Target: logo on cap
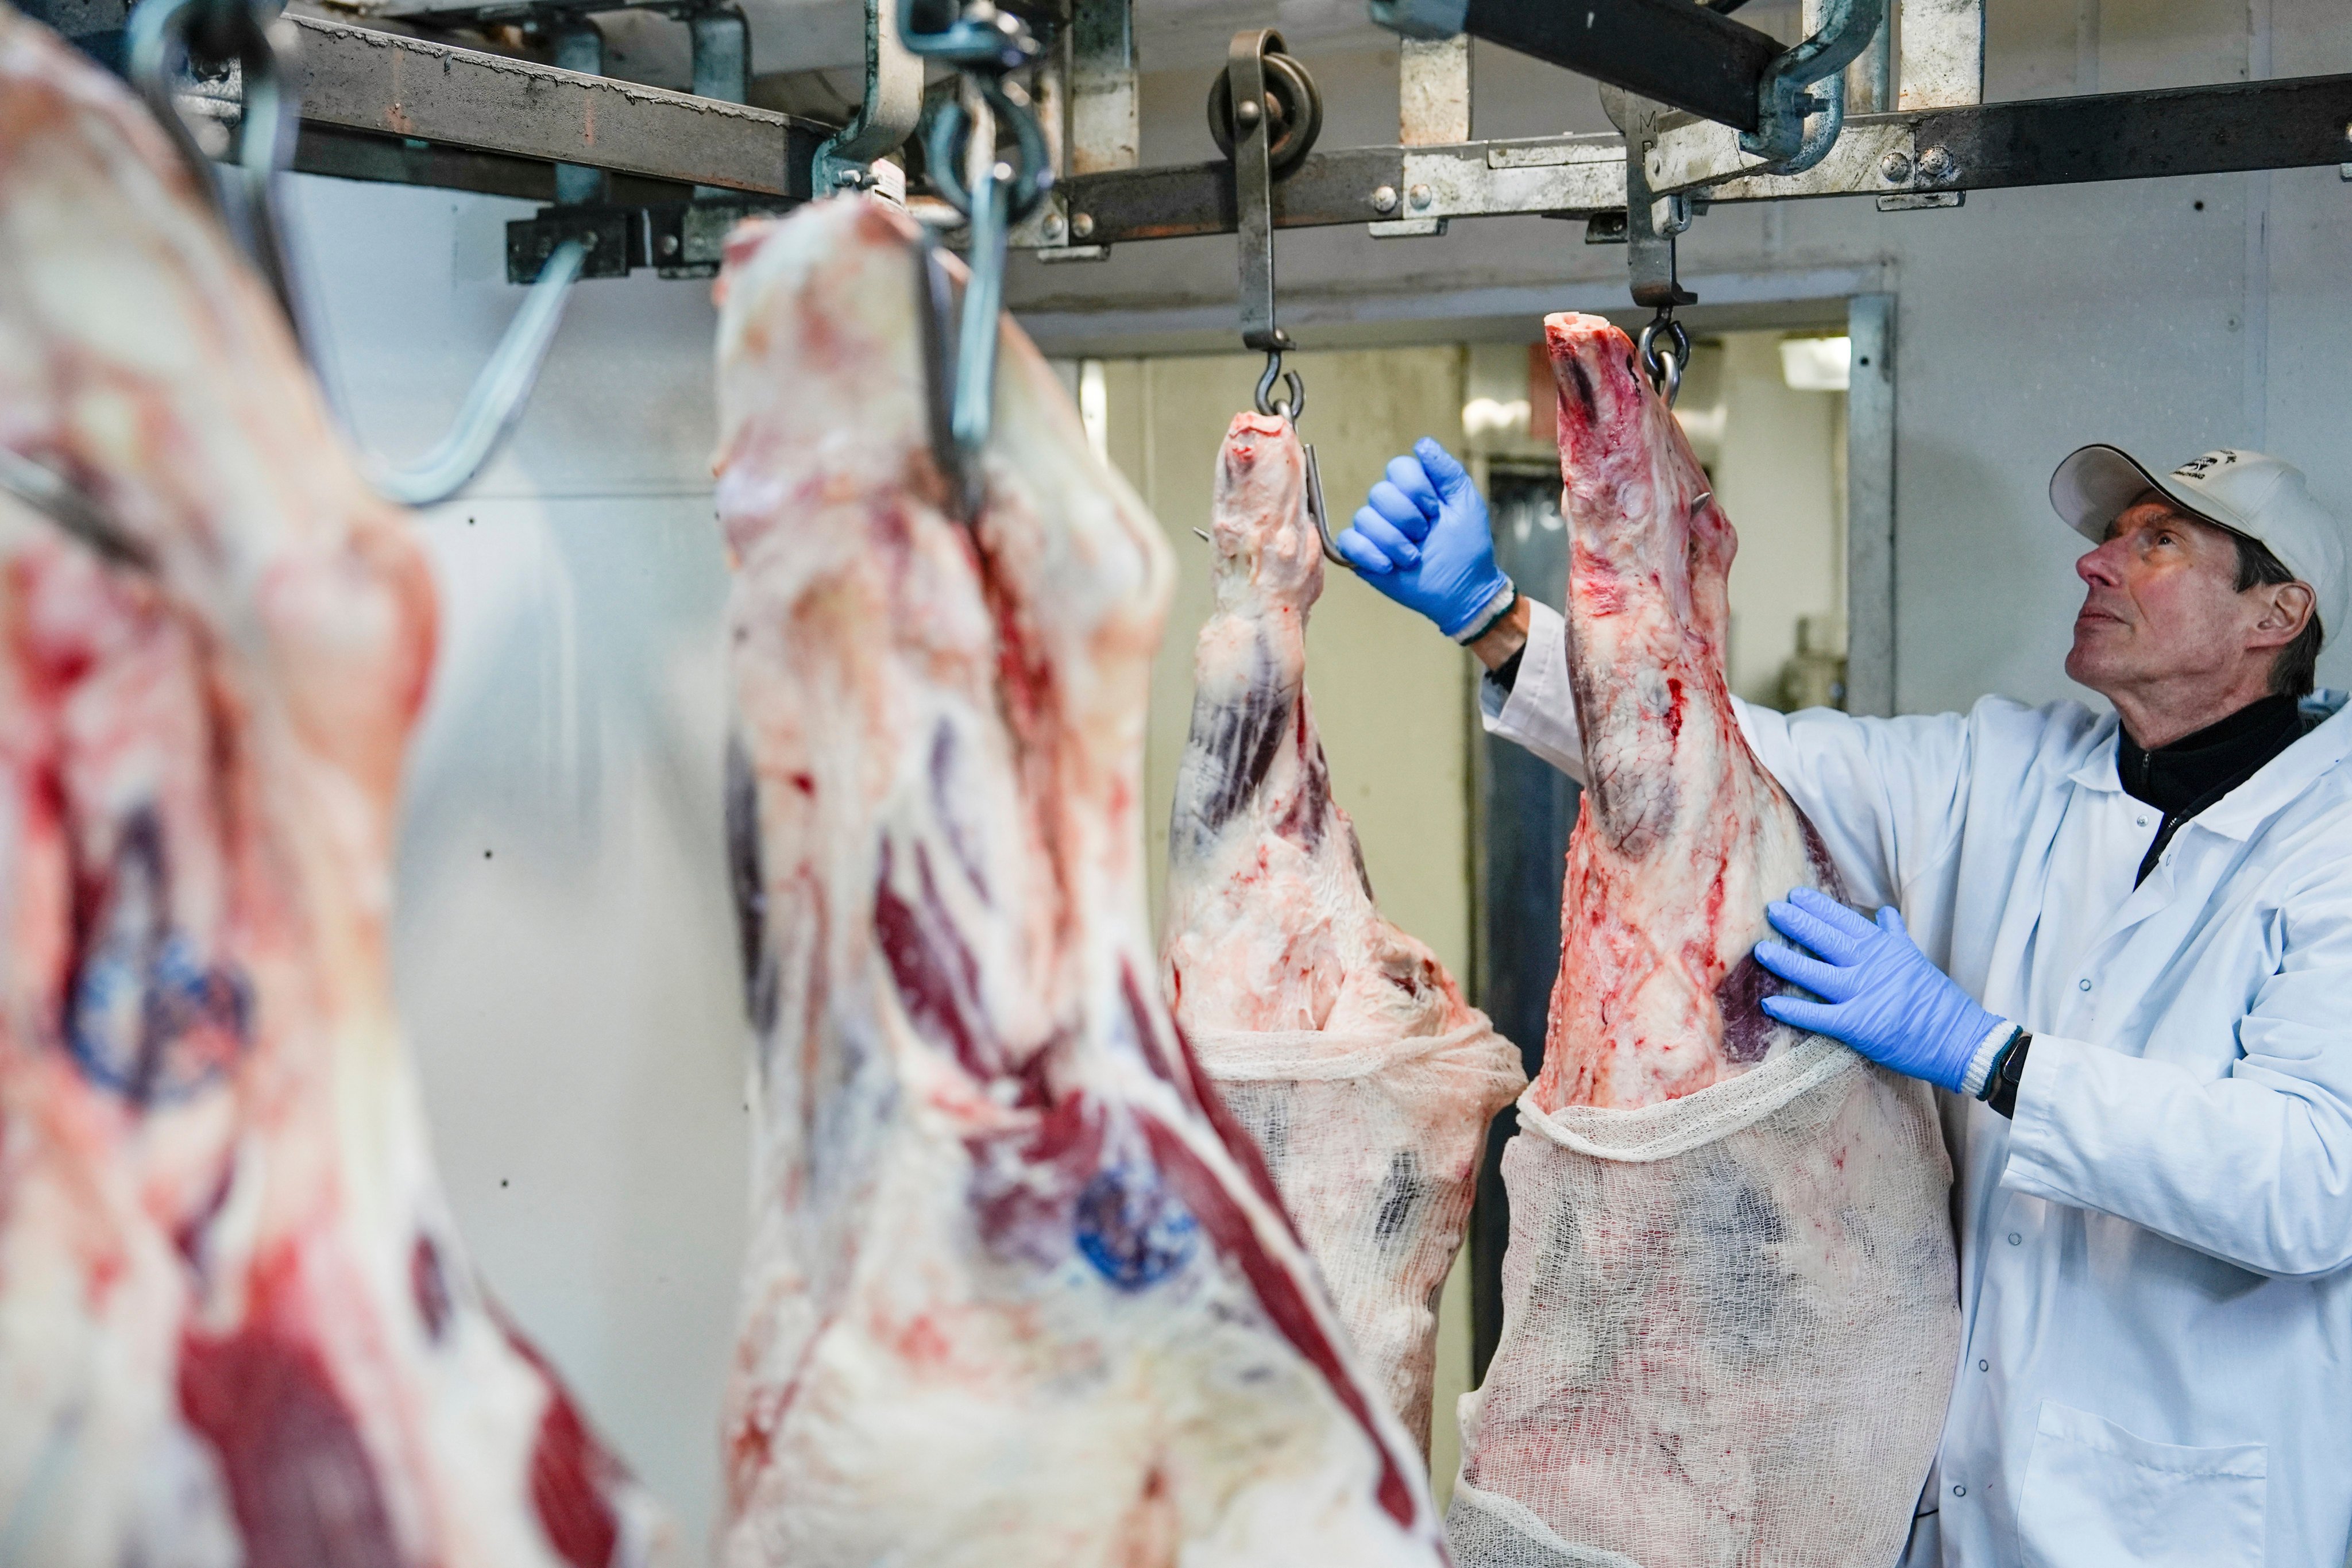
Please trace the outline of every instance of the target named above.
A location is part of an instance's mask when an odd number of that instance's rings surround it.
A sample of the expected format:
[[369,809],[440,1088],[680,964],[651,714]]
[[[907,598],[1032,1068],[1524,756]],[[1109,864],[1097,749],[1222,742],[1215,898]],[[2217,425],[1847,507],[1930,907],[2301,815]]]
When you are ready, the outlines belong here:
[[2173,471],[2174,477],[2203,480],[2213,468],[2233,465],[2240,460],[2240,453],[2232,449],[2217,449],[2181,465]]

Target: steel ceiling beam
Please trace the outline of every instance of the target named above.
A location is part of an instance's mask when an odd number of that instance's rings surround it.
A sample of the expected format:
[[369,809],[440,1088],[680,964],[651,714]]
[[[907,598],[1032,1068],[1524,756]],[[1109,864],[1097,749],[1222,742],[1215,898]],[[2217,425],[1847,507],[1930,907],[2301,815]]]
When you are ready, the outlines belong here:
[[537,65],[489,53],[298,16],[303,72],[301,119],[307,126],[325,126],[552,163],[583,165],[629,174],[772,196],[806,197],[811,157],[833,128],[777,112]]
[[1927,110],[1906,115],[1919,147],[1944,146],[1955,163],[1958,187],[1985,189],[2317,166],[2352,162],[2352,76],[2331,76]]
[[[1947,108],[1854,118],[1827,162],[1802,175],[1738,177],[1696,193],[1717,203],[1846,195],[1896,195],[2338,164],[2352,160],[2352,75]],[[1622,143],[1612,137],[1562,137],[1423,147],[1360,148],[1314,153],[1273,189],[1273,218],[1276,228],[1368,223],[1386,216],[1375,194],[1405,189],[1407,164],[1430,193],[1427,216],[1583,215],[1622,206]],[[1222,163],[1072,177],[1058,189],[1074,218],[1083,213],[1097,244],[1234,232],[1230,168]]]
[[[323,20],[299,17],[306,80],[296,167],[354,176],[536,196],[548,165],[582,163],[631,176],[793,201],[807,196],[811,155],[834,128],[793,117]],[[1963,191],[2352,163],[2352,75],[1906,110],[1855,118],[1822,166],[1796,176],[1748,175],[1710,154],[1652,171],[1654,186],[1689,188],[1715,202],[1866,194],[1921,205]],[[1402,194],[1417,218],[1591,213],[1622,206],[1622,144],[1613,138],[1580,136],[1318,152],[1272,186],[1275,227],[1370,224],[1398,215]],[[1055,211],[1091,245],[1235,232],[1232,166],[1217,163],[1074,174],[1055,190]],[[1606,0],[1574,0],[1558,8],[1578,17]],[[1689,15],[1710,15],[1687,0],[1671,0]]]
[[1373,0],[1372,19],[1409,37],[1433,38],[1463,33],[1742,131],[1756,131],[1759,123],[1759,91],[1769,67],[1784,50],[1779,40],[1714,8],[1685,0]]

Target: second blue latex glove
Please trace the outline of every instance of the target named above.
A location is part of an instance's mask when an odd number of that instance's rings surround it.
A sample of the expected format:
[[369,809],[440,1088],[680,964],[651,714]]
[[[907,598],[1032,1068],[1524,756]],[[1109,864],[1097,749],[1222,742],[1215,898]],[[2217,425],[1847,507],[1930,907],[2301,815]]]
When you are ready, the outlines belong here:
[[1754,952],[1759,963],[1780,978],[1814,993],[1820,1002],[1788,996],[1767,997],[1760,1005],[1769,1016],[1795,1027],[1839,1039],[1875,1062],[1958,1093],[1979,1047],[2007,1022],[1982,1008],[1927,957],[1910,938],[1897,910],[1882,907],[1874,923],[1814,889],[1800,889],[1767,909],[1773,927],[1819,957],[1767,940]]
[[1336,544],[1366,580],[1384,595],[1432,619],[1449,638],[1474,629],[1512,586],[1496,564],[1486,505],[1467,471],[1433,438],[1423,437],[1410,453],[1392,459]]

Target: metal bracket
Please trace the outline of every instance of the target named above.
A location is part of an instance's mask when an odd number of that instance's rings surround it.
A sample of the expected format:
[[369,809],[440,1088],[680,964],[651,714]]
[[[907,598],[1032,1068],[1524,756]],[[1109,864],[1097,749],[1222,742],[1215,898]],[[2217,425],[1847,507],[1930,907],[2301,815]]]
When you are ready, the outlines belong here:
[[1472,59],[1468,37],[1433,41],[1404,39],[1399,49],[1399,143],[1405,146],[1442,145],[1466,142],[1471,135]]
[[1949,191],[1879,195],[1876,199],[1876,210],[1885,212],[1955,209],[1965,205],[1966,193],[1962,191]]
[[[691,84],[695,97],[738,103],[747,100],[751,73],[749,26],[743,12],[735,5],[723,4],[691,12],[684,17],[689,31]],[[697,184],[693,194],[698,198],[733,195],[723,187]]]
[[1139,161],[1139,89],[1131,0],[1075,0],[1069,35],[1069,91],[1067,170],[1072,174],[1097,174],[1134,168]]
[[694,11],[685,17],[689,32],[691,84],[694,96],[737,103],[747,101],[751,73],[748,22],[740,6],[729,3]]
[[1906,110],[1970,105],[1982,101],[1984,54],[1983,0],[1900,0],[1899,108]]
[[1701,191],[1711,199],[1767,199],[1775,195],[1800,196],[1832,189],[1862,192],[1899,185],[1912,178],[1918,160],[1910,121],[1890,117],[1849,124],[1811,171],[1786,174],[1740,150],[1736,132],[1707,121],[1693,121],[1663,129],[1643,160],[1653,191]]
[[[1057,31],[1038,71],[1039,110],[1063,171],[1110,173],[1135,168],[1139,157],[1139,129],[1131,0],[1072,0],[1067,25]],[[1057,192],[1012,233],[1011,245],[1032,249],[1041,263],[1107,260],[1110,247],[1087,242],[1092,217],[1071,211]]]
[[[1399,142],[1404,149],[1466,143],[1470,132],[1471,54],[1468,36],[1434,40],[1406,38],[1401,42]],[[1405,153],[1404,189],[1399,201],[1391,191],[1391,210],[1402,205],[1406,216],[1371,222],[1367,232],[1378,238],[1435,237],[1447,232],[1448,216],[1430,210],[1436,206],[1438,188],[1450,172],[1449,160],[1421,160],[1409,151]]]
[[866,44],[864,89],[860,108],[846,126],[819,147],[812,162],[812,189],[820,195],[843,188],[866,189],[877,184],[871,164],[901,147],[919,124],[924,98],[922,61],[903,45],[898,29],[896,0],[865,0]]
[[1627,151],[1623,164],[1626,219],[1625,238],[1632,297],[1635,304],[1663,310],[1695,302],[1696,296],[1678,284],[1675,237],[1688,227],[1694,215],[1691,198],[1679,195],[1656,195],[1647,174],[1647,154],[1655,146],[1663,125],[1675,111],[1664,103],[1606,88],[1601,94],[1604,108],[1624,133]]
[[[601,29],[593,18],[582,13],[567,18],[554,35],[553,62],[559,68],[592,76],[604,75],[606,45]],[[555,200],[562,205],[587,205],[601,203],[606,195],[609,181],[605,170],[593,165],[560,163],[555,168]]]
[[507,226],[507,275],[509,284],[532,283],[553,251],[567,240],[579,239],[586,252],[582,279],[619,278],[636,268],[652,268],[663,278],[677,279],[716,276],[721,265],[725,237],[736,224],[751,216],[782,215],[795,205],[791,200],[728,192],[719,196],[691,201],[611,206],[543,207],[534,217],[511,221]]

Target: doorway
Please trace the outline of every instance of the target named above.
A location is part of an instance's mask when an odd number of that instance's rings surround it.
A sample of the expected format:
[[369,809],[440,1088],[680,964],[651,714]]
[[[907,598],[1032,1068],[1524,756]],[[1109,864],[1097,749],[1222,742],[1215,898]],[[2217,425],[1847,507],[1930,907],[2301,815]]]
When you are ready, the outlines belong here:
[[[1381,912],[1430,945],[1537,1071],[1557,958],[1561,875],[1578,792],[1564,773],[1480,731],[1474,662],[1350,574],[1332,571],[1309,626],[1308,681],[1339,804],[1353,816]],[[1846,700],[1844,625],[1892,626],[1871,595],[1883,590],[1892,451],[1891,385],[1814,386],[1843,345],[1853,377],[1883,372],[1883,310],[1857,300],[1849,333],[1754,326],[1700,335],[1678,415],[1744,540],[1733,574],[1732,684],[1744,697],[1781,706],[1793,662],[1806,656],[1807,701]],[[1388,458],[1426,434],[1465,456],[1489,498],[1499,563],[1528,595],[1559,608],[1568,575],[1549,374],[1538,344],[1488,331],[1477,341],[1298,353],[1288,357],[1309,387],[1302,434],[1317,444],[1334,527],[1343,526]],[[1216,452],[1229,417],[1249,403],[1263,358],[1234,353],[1058,361],[1097,447],[1144,496],[1176,553],[1179,581],[1153,678],[1146,763],[1146,854],[1155,920],[1163,884],[1169,804],[1191,712],[1193,644],[1211,606],[1204,548],[1192,530],[1206,524]],[[1491,1129],[1469,1245],[1442,1296],[1431,1474],[1442,1510],[1458,1466],[1454,1400],[1481,1376],[1500,1329],[1500,1257],[1508,1225],[1497,1171],[1502,1143],[1516,1123],[1507,1110]]]

